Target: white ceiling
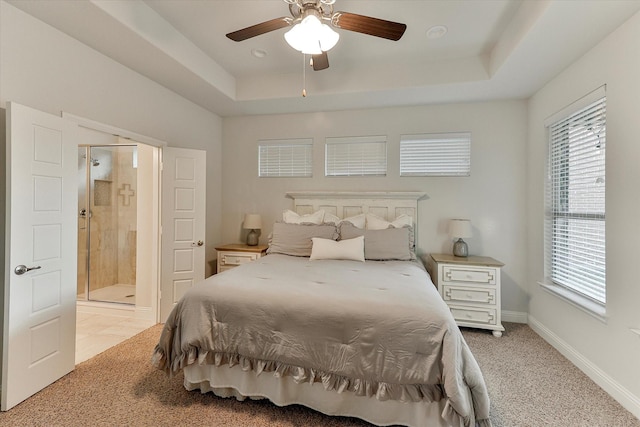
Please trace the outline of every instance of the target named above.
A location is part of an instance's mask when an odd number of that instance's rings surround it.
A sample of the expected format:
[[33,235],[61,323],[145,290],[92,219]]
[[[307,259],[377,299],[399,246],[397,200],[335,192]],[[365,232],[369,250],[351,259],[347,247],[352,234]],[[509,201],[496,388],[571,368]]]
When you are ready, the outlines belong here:
[[[7,0],[13,5],[220,116],[337,110],[528,97],[640,9],[639,0],[337,0],[334,9],[408,24],[407,31],[398,42],[341,30],[338,45],[328,52],[330,69],[316,72],[304,64],[302,55],[288,46],[283,38],[286,28],[239,42],[230,41],[224,34],[264,21],[289,15],[287,3],[280,0]],[[427,39],[427,30],[434,25],[445,25],[449,31],[440,39]],[[260,59],[251,54],[252,49],[263,50],[267,55]],[[307,98],[301,97],[305,67]]]

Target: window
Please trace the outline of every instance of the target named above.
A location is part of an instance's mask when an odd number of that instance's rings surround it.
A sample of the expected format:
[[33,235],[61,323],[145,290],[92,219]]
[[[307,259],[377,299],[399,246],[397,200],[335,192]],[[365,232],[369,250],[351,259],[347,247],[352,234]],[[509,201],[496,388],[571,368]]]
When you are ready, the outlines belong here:
[[361,137],[339,137],[326,138],[325,155],[325,176],[364,176],[368,175],[379,176],[385,176],[387,167],[386,136],[365,136]]
[[288,139],[286,140],[265,140],[259,141],[259,177],[312,177],[312,139]]
[[400,142],[400,176],[470,176],[470,155],[471,133],[444,133],[437,134],[402,135]]
[[602,97],[581,103],[587,105],[560,118],[554,118],[548,127],[549,141],[549,157],[547,195],[546,234],[547,245],[546,252],[548,281],[603,305],[606,301],[605,238],[605,158],[606,136],[606,99],[602,90]]

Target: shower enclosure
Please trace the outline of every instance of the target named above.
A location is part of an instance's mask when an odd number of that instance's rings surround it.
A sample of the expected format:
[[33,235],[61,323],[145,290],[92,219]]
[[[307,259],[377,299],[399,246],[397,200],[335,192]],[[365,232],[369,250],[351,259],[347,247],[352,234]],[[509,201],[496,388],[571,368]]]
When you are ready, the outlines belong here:
[[133,145],[113,145],[109,146],[80,146],[78,152],[78,175],[79,183],[78,206],[78,266],[77,299],[81,301],[95,301],[128,304],[135,304],[136,269],[137,191],[137,147]]

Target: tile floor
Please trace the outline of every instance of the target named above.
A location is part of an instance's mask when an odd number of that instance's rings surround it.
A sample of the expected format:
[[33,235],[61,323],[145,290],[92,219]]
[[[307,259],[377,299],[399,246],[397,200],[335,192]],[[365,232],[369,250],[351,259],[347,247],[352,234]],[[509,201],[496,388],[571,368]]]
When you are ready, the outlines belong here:
[[125,310],[121,315],[115,314],[116,315],[91,312],[88,308],[78,304],[77,308],[76,331],[76,364],[83,362],[117,344],[152,326],[155,323],[149,320],[134,318],[132,309],[130,315]]

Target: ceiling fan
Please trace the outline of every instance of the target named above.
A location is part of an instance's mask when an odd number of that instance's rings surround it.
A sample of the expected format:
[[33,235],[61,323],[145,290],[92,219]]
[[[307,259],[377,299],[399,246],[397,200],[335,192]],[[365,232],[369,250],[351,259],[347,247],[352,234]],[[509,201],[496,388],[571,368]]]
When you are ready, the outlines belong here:
[[[395,41],[399,40],[407,29],[405,24],[385,20],[341,11],[333,12],[333,5],[336,0],[283,0],[288,4],[291,17],[282,17],[270,20],[226,34],[229,39],[238,42],[276,30],[290,26],[294,27],[285,34],[286,41],[294,48],[306,54],[311,54],[313,69],[317,71],[325,69],[329,67],[327,52],[337,43],[339,36],[331,27],[379,37]],[[311,39],[305,39],[308,35]]]

